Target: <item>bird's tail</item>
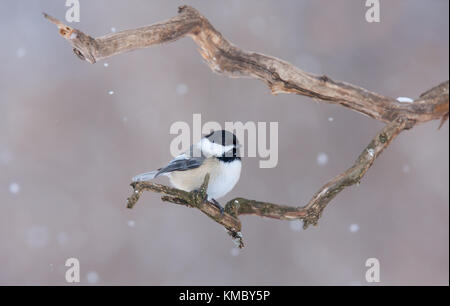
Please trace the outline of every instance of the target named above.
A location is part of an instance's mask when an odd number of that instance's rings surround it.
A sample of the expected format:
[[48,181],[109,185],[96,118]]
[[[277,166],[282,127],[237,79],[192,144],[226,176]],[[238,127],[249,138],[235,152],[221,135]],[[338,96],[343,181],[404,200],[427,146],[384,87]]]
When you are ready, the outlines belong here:
[[158,172],[158,170],[157,170],[146,173],[140,174],[132,178],[133,182],[148,181],[153,179],[157,176]]

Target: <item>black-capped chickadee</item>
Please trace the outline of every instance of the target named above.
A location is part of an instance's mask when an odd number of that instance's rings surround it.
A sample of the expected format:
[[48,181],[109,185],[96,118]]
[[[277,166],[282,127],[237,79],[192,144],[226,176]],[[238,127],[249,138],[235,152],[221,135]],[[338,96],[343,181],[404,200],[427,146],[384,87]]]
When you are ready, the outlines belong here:
[[216,200],[231,191],[238,181],[240,177],[241,167],[241,159],[239,155],[239,145],[236,137],[233,133],[223,130],[219,131],[215,131],[203,137],[198,143],[191,146],[189,151],[178,156],[170,162],[164,167],[154,171],[138,175],[133,178],[133,182],[145,181],[152,180],[160,175],[164,175],[168,176],[173,187],[189,192],[200,188],[207,173],[211,174],[207,190],[208,199],[218,207],[223,213],[223,209]]

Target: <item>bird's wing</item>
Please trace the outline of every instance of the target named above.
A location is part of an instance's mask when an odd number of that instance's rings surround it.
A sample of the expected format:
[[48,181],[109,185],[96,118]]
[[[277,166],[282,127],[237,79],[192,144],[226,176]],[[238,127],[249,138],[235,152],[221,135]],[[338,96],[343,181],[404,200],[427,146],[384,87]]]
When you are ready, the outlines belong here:
[[151,180],[162,174],[171,172],[176,171],[183,171],[196,168],[200,166],[203,162],[205,158],[201,153],[197,146],[192,145],[188,151],[178,156],[168,163],[168,165],[164,167],[154,171],[137,175],[133,179],[134,182],[145,181]]
[[202,165],[205,158],[203,157],[194,157],[184,154],[182,154],[174,159],[166,166],[162,168],[156,173],[155,177],[160,175],[164,173],[169,173],[175,171],[184,171],[197,168]]

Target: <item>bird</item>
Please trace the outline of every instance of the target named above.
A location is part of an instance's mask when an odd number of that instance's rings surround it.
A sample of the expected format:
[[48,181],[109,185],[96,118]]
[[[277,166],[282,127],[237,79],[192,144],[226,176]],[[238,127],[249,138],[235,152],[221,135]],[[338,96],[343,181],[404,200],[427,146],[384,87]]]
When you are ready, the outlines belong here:
[[133,182],[149,181],[161,175],[168,176],[173,187],[189,192],[200,189],[206,175],[210,175],[209,183],[207,189],[207,199],[217,207],[223,215],[224,208],[216,200],[224,196],[232,190],[239,180],[241,172],[242,164],[241,158],[239,154],[239,144],[236,135],[226,130],[215,130],[205,136],[197,143],[192,145],[189,150],[176,157],[165,166],[156,170],[138,175],[133,178]]

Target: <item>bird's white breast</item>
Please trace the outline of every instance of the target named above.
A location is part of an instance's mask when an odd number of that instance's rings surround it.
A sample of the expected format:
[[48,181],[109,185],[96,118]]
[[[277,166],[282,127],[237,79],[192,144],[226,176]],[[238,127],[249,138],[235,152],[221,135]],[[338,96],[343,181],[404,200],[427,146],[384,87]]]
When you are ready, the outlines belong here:
[[208,191],[207,191],[209,198],[217,199],[225,195],[230,192],[239,180],[241,171],[242,164],[240,160],[233,160],[235,161],[224,163],[226,162],[220,162],[219,165],[220,169],[211,178],[210,182],[208,186]]
[[216,158],[207,158],[200,167],[184,171],[175,171],[168,174],[172,185],[176,188],[190,192],[199,188],[203,182],[205,175],[209,173],[210,177],[207,192],[209,198],[217,199],[228,193],[236,184],[240,178],[241,166],[241,161],[237,159],[231,162],[223,162]]

